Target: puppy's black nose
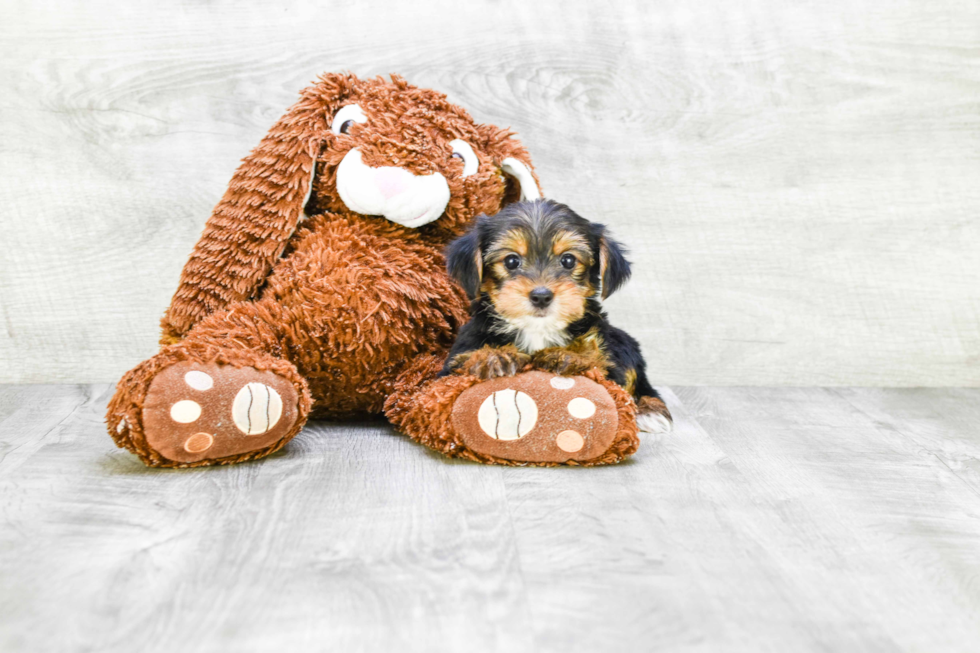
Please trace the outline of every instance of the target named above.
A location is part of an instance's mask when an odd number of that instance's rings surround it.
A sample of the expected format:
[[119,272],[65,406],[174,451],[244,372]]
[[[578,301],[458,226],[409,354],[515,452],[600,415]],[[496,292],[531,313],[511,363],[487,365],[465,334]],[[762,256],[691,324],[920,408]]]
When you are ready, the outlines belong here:
[[529,298],[532,304],[537,308],[545,308],[549,306],[554,297],[554,293],[546,287],[537,287],[529,293]]

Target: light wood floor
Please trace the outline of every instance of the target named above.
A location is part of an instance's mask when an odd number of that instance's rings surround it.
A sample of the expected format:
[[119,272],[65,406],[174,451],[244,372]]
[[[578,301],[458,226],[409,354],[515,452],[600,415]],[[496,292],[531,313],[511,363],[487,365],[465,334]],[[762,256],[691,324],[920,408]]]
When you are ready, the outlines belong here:
[[310,425],[283,453],[257,463],[189,471],[154,471],[112,445],[101,426],[108,386],[0,386],[0,650],[7,651],[656,651],[980,651],[980,390],[685,388],[665,393],[678,421],[674,434],[647,438],[633,462],[596,469],[509,469],[448,461],[395,434],[384,422]]

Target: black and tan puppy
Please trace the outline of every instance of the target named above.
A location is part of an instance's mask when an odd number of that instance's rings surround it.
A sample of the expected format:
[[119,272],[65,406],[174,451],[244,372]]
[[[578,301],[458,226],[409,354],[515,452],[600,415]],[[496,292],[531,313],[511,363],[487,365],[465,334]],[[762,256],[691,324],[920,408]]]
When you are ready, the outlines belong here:
[[622,247],[606,234],[605,226],[589,222],[564,205],[547,199],[511,204],[492,217],[481,215],[473,229],[450,244],[446,253],[449,272],[465,289],[472,300],[470,321],[461,328],[441,375],[458,370],[485,379],[516,374],[527,364],[563,375],[575,375],[596,367],[606,370],[606,377],[627,389],[637,401],[639,428],[649,432],[669,431],[672,421],[669,411],[646,377],[646,365],[636,339],[610,324],[600,302],[623,285],[631,272]]

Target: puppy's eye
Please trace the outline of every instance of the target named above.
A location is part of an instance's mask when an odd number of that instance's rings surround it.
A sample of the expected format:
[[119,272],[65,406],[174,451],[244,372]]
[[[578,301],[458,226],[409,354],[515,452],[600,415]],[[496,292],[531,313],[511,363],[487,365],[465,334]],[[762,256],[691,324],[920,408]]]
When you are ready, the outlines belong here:
[[576,265],[577,261],[576,257],[572,254],[566,253],[560,259],[560,263],[562,267],[569,270],[573,269]]
[[348,134],[350,129],[354,123],[363,123],[367,122],[367,118],[358,104],[351,104],[343,107],[339,110],[334,117],[331,127],[334,134]]
[[512,254],[504,258],[504,266],[509,270],[515,270],[521,265],[521,259],[518,255]]

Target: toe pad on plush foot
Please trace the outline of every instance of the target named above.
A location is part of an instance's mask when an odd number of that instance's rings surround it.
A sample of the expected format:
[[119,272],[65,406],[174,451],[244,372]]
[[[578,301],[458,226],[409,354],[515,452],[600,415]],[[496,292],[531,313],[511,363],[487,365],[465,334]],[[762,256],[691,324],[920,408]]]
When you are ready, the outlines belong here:
[[147,443],[161,455],[170,460],[187,463],[232,457],[271,447],[288,435],[298,418],[298,394],[291,382],[273,373],[248,367],[238,368],[225,365],[183,362],[175,364],[159,372],[151,383],[143,405],[143,427]]

